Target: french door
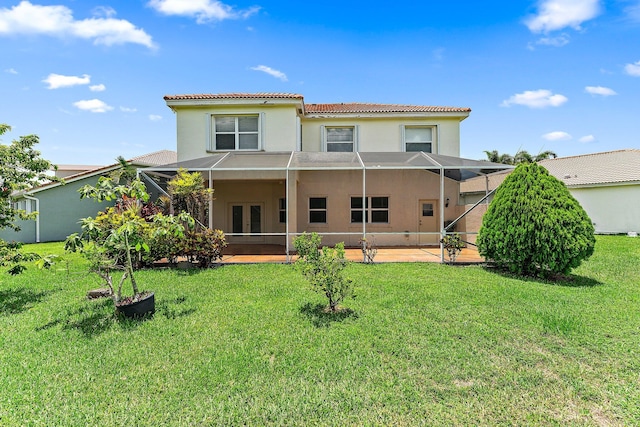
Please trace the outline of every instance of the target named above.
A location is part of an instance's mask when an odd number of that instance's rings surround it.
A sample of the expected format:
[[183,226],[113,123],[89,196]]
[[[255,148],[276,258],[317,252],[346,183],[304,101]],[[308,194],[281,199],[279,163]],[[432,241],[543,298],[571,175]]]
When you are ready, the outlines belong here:
[[255,243],[264,241],[263,231],[264,215],[264,203],[233,203],[229,205],[229,219],[230,223],[228,228],[232,234],[241,234],[243,235],[229,236],[230,240],[235,243]]

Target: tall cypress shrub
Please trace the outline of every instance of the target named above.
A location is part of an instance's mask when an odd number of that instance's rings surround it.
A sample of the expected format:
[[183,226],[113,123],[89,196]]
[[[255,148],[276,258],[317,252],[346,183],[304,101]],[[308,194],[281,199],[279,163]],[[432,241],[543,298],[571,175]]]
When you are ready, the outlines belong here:
[[478,235],[477,243],[480,254],[500,267],[507,268],[516,274],[546,276],[556,273],[567,273],[593,254],[595,242],[594,229],[590,219],[579,203],[570,193],[563,183],[548,173],[545,168],[535,163],[520,164],[504,181],[496,192],[495,196],[483,218],[482,226]]

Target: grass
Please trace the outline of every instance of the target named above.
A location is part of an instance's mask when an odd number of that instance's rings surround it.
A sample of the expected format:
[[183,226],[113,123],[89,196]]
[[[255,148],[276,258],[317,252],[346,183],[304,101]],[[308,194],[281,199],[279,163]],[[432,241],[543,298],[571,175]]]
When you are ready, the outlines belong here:
[[[157,312],[151,320],[117,321],[110,300],[86,301],[85,292],[101,283],[83,271],[82,259],[69,257],[69,271],[46,272],[31,268],[19,277],[0,276],[0,426],[205,425],[639,425],[640,418],[640,240],[621,236],[598,236],[595,255],[573,273],[572,280],[555,283],[500,274],[478,266],[458,267],[434,264],[402,264],[350,265],[347,272],[357,285],[358,298],[344,302],[349,309],[335,315],[324,313],[322,297],[311,292],[299,273],[289,265],[237,265],[202,271],[152,270],[139,272],[138,281],[156,292]],[[60,243],[34,246],[42,254],[61,250]]]

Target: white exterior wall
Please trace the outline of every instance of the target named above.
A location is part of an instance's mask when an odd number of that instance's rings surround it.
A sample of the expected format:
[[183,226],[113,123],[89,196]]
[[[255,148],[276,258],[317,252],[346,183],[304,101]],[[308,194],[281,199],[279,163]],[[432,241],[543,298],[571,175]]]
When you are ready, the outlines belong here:
[[358,139],[359,143],[358,151],[365,152],[403,152],[402,126],[435,126],[433,153],[459,157],[460,149],[460,118],[399,118],[338,118],[306,119],[302,121],[302,151],[322,151],[322,145],[321,126],[358,126],[359,135]]
[[211,136],[211,115],[226,115],[257,114],[264,113],[263,120],[261,124],[261,135],[262,151],[296,151],[296,109],[293,105],[277,106],[268,106],[258,105],[244,106],[221,105],[217,106],[185,107],[175,107],[177,111],[177,143],[178,161],[182,161],[205,157],[211,153],[206,150]]
[[569,187],[570,192],[579,202],[589,216],[594,226],[596,233],[626,233],[630,231],[640,232],[640,184],[636,183],[632,185],[589,187]]

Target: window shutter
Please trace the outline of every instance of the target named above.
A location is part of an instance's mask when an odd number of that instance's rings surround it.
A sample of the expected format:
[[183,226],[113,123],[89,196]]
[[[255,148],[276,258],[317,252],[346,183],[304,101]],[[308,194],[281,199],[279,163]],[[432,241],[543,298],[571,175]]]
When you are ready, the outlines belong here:
[[265,139],[266,141],[265,122],[265,113],[260,111],[259,116],[259,126],[258,145],[257,149],[260,150],[265,150],[266,148],[266,144]]
[[401,141],[401,150],[402,152],[406,152],[405,133],[405,125],[400,125]]
[[321,124],[320,129],[321,147],[321,151],[326,152],[327,150],[326,141],[326,137],[325,126]]

